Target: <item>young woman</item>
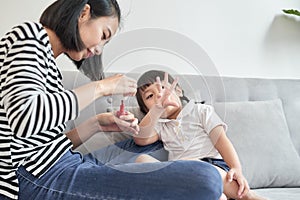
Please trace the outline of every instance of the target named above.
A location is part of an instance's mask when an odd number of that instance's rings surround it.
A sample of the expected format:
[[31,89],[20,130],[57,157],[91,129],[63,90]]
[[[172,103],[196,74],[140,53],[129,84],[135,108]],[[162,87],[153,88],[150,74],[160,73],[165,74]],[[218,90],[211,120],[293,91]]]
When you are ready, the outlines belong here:
[[[194,102],[193,100],[189,101],[184,95],[182,88],[178,85],[176,80],[165,72],[156,70],[152,70],[143,74],[138,81],[137,100],[141,110],[146,115],[139,124],[140,128],[140,133],[133,138],[138,145],[149,145],[161,139],[165,147],[169,154],[168,160],[195,160],[207,162],[215,166],[222,176],[225,195],[229,198],[238,199],[263,200],[264,198],[257,196],[254,192],[250,190],[247,181],[243,176],[240,162],[237,154],[233,146],[225,134],[226,126],[216,114],[212,106]],[[156,158],[143,154],[136,158],[136,162],[158,162]],[[187,105],[182,104],[187,100]],[[223,195],[221,199],[227,198]],[[159,81],[163,78],[163,82]]]
[[[107,161],[119,153],[112,148],[83,156],[71,151],[98,131],[127,131],[137,135],[139,129],[136,118],[132,114],[124,115],[119,118],[113,113],[101,113],[85,122],[75,129],[64,135],[65,122],[76,118],[80,111],[98,98],[112,94],[135,95],[137,86],[136,81],[119,74],[99,81],[95,81],[73,90],[65,90],[62,84],[62,76],[55,60],[60,54],[65,54],[73,60],[78,61],[92,58],[92,56],[101,54],[103,46],[111,39],[118,29],[120,21],[120,10],[116,0],[57,0],[43,12],[39,23],[27,22],[14,27],[0,40],[0,140],[0,199],[52,199],[74,200],[79,199],[173,199],[217,199],[221,191],[221,178],[214,169],[207,165],[200,165],[194,162],[175,162],[150,173],[128,173],[124,171],[129,168],[137,169],[155,165],[126,164],[112,167],[100,162],[92,155],[107,156]],[[130,140],[115,145],[125,150],[129,149],[138,152],[148,151],[153,147],[137,148]],[[199,185],[195,188],[188,187],[188,191],[182,189],[187,187],[186,181],[191,181]],[[169,175],[179,171],[183,174],[178,177]],[[198,169],[196,175],[190,172],[193,168]],[[212,175],[216,178],[211,180],[206,174]],[[204,181],[208,183],[200,185]]]

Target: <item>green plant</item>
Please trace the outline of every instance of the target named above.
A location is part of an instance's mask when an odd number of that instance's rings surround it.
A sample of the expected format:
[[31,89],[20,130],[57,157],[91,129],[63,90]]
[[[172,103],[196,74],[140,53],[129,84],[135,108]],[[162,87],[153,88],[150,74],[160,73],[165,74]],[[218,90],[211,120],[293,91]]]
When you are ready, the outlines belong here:
[[282,11],[287,14],[293,15],[300,16],[300,12],[298,10],[294,9],[283,9]]

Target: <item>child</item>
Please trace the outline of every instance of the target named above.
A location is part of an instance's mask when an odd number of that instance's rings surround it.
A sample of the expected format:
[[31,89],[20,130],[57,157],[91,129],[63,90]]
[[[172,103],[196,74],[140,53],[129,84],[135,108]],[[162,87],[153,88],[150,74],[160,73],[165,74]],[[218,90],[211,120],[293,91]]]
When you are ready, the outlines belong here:
[[[145,115],[140,124],[140,130],[139,134],[134,136],[135,143],[142,146],[154,143],[158,140],[162,140],[164,147],[169,153],[169,160],[196,160],[208,162],[215,166],[221,174],[223,181],[224,193],[220,199],[232,198],[239,199],[264,200],[265,198],[260,197],[250,190],[247,181],[243,175],[241,165],[237,154],[232,144],[225,134],[226,126],[214,111],[213,107],[193,101],[184,96],[184,92],[173,78],[163,71],[152,70],[143,74],[138,81],[138,88],[136,97],[141,110]],[[156,158],[143,154],[137,157],[136,162],[159,162]]]

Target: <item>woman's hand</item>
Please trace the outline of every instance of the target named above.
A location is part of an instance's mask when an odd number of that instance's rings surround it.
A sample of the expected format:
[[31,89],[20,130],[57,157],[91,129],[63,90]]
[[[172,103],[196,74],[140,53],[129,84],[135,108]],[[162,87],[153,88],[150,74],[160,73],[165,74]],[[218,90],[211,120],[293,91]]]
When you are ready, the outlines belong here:
[[241,198],[245,196],[250,190],[250,188],[246,179],[243,175],[241,171],[241,170],[235,168],[231,168],[229,172],[227,173],[226,177],[229,182],[232,182],[234,180],[238,183],[239,187],[238,192],[238,197]]
[[118,117],[117,117],[115,113],[103,113],[99,114],[96,116],[99,126],[99,131],[119,131],[128,132],[137,135],[139,131],[138,120],[139,119],[135,118],[133,114],[129,112],[125,112],[127,113]]
[[137,85],[136,80],[132,79],[121,74],[116,74],[118,75],[111,76],[99,81],[98,88],[97,88],[100,93],[102,93],[102,96],[107,96],[115,94],[121,94],[125,96],[134,96],[136,93],[137,89]]
[[82,110],[93,102],[97,99],[101,97],[110,95],[115,94],[121,94],[124,96],[134,96],[136,93],[137,89],[137,85],[136,81],[123,75],[119,74],[112,76],[99,81],[89,82],[91,83],[86,84],[74,89],[73,92],[76,94],[78,102],[79,109],[80,111]]
[[72,141],[73,145],[73,149],[75,149],[79,146],[84,142],[86,141],[96,133],[100,131],[105,131],[109,132],[116,131],[123,131],[129,133],[127,132],[134,134],[138,134],[139,128],[138,123],[138,119],[134,118],[134,116],[132,113],[126,112],[126,115],[121,115],[120,118],[116,117],[114,113],[102,113],[92,117],[87,120],[65,134]]

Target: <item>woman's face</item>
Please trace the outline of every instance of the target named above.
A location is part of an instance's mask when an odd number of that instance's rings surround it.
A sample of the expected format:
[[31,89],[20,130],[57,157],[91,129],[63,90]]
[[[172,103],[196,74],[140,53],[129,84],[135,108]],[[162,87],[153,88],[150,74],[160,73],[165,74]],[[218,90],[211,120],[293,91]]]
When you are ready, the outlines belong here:
[[77,61],[91,57],[95,55],[101,55],[103,46],[107,43],[116,32],[118,28],[119,23],[117,17],[111,17],[111,16],[92,19],[90,17],[90,8],[87,4],[78,20],[78,27],[81,39],[84,44],[86,48],[79,52],[74,51],[70,51],[66,52],[71,58]]

